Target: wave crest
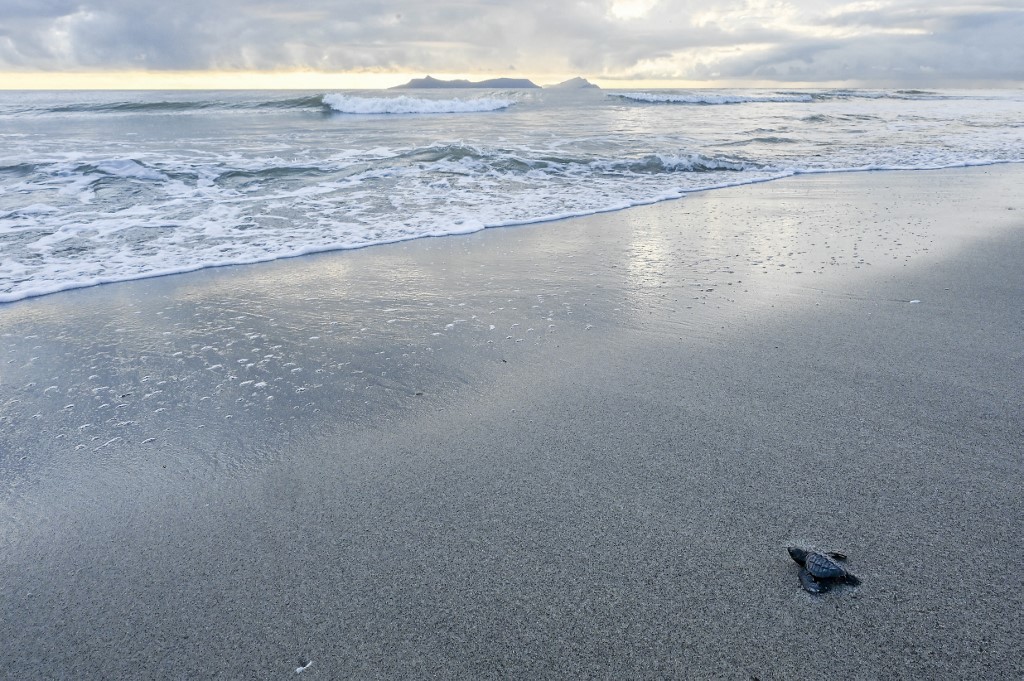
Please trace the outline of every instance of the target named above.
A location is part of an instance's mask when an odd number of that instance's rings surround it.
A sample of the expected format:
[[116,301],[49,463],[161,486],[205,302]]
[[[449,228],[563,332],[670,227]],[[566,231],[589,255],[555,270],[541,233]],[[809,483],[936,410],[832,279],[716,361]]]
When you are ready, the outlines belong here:
[[737,158],[721,158],[709,157],[699,154],[690,154],[679,156],[660,154],[652,154],[639,159],[623,160],[608,162],[596,162],[592,164],[597,170],[644,175],[683,173],[700,173],[726,171],[738,172],[756,170],[763,168],[754,163]]
[[774,94],[752,95],[723,95],[703,93],[678,94],[660,93],[632,92],[634,93],[617,93],[613,95],[623,99],[648,103],[707,105],[716,105],[750,103],[781,102],[799,103],[813,101],[813,96],[805,94]]
[[323,97],[323,104],[336,112],[350,114],[426,114],[449,113],[488,112],[508,108],[514,104],[513,100],[486,97],[470,99],[430,99],[405,96],[387,97],[365,97],[337,94],[330,94]]

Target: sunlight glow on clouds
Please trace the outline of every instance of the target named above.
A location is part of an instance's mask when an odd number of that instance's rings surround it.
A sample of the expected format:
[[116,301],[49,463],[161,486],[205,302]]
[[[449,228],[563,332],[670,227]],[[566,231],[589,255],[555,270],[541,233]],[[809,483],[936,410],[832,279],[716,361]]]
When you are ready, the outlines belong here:
[[643,18],[657,4],[659,0],[612,0],[609,10],[609,14],[614,18],[626,20]]
[[650,78],[659,80],[692,79],[695,75],[700,79],[719,79],[723,74],[717,70],[717,65],[735,59],[748,58],[771,49],[772,45],[764,44],[748,44],[750,45],[687,49],[677,51],[651,59],[642,60],[628,70],[626,74],[627,78]]
[[152,74],[256,71],[272,73],[417,74],[463,73],[483,77],[514,74],[546,83],[576,74],[603,81],[666,78],[708,82],[835,82],[919,85],[1009,83],[1024,82],[1024,4],[1019,0],[569,0],[432,0],[302,0],[177,0],[173,3],[141,3],[136,0],[0,0],[0,87],[13,87],[9,73],[20,73],[19,82],[33,73],[131,72]]

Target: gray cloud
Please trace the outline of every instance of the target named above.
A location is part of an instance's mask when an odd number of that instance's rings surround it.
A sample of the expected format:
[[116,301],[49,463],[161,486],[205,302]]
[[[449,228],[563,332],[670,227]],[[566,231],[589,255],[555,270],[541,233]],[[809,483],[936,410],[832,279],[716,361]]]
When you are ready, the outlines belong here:
[[835,0],[663,0],[646,2],[646,13],[611,12],[614,0],[474,0],[395,0],[177,0],[168,3],[139,0],[0,0],[0,70],[118,70],[291,69],[498,73],[514,67],[519,74],[575,73],[606,78],[662,78],[801,81],[850,80],[869,82],[957,84],[1024,80],[1024,10],[1018,0],[975,2],[901,0],[846,2]]
[[[870,26],[883,29],[927,27],[928,33],[914,35],[873,35],[865,38],[799,43],[778,47],[756,58],[720,64],[723,77],[745,78],[750,76],[784,80],[860,80],[882,83],[950,84],[968,86],[985,80],[1008,82],[1024,80],[1024,42],[1018,37],[1024,34],[1024,11],[993,12],[922,16],[919,23],[900,16],[887,23],[884,16],[872,15]],[[831,25],[838,27],[847,25],[848,15]]]

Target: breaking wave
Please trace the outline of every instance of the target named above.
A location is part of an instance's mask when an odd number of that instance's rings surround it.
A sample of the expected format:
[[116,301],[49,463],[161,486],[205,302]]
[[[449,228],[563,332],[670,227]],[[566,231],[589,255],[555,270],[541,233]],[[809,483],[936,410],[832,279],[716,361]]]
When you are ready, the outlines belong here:
[[813,97],[808,94],[786,94],[742,95],[698,93],[683,94],[667,93],[633,92],[631,93],[618,93],[611,95],[627,100],[649,103],[705,105],[717,105],[751,103],[790,102],[813,102]]
[[959,99],[968,97],[947,95],[923,90],[870,90],[848,89],[839,89],[815,93],[815,99],[827,100],[860,99],[883,99],[906,100],[949,99]]
[[746,93],[720,93],[696,91],[690,92],[639,92],[609,93],[609,96],[637,102],[661,104],[720,105],[754,103],[806,103],[842,100],[935,100],[958,99],[982,99],[986,96],[979,94],[952,94],[921,90],[880,90],[835,89],[831,90],[801,91],[780,91],[769,93],[754,92]]
[[194,99],[146,101],[111,101],[63,103],[55,102],[48,106],[5,107],[0,115],[19,117],[46,115],[181,115],[226,112],[243,112],[266,110],[304,110],[312,112],[323,111],[323,95],[317,94],[296,97],[257,99]]
[[[866,170],[921,169],[1024,162],[1018,91],[772,90],[609,92],[579,97],[498,92],[398,93],[372,91],[16,93],[0,98],[0,121],[5,139],[0,158],[0,304],[60,290],[230,264],[253,263],[322,251],[352,248],[595,213],[685,196],[690,192],[767,181],[796,174]],[[516,115],[453,115],[465,112],[495,112],[514,106]],[[975,108],[942,99],[985,99]],[[722,107],[678,104],[739,104]]]
[[426,114],[487,112],[505,109],[515,104],[514,100],[487,97],[468,99],[429,99],[405,96],[385,97],[365,97],[337,94],[330,94],[323,97],[323,103],[332,110],[340,113],[351,114]]

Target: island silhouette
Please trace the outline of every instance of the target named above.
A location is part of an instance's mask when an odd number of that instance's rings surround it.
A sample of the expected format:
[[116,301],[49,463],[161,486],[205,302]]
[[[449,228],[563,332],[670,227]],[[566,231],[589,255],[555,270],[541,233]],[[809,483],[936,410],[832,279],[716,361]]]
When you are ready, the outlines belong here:
[[389,89],[451,89],[468,88],[505,89],[537,89],[540,87],[528,79],[504,78],[498,78],[479,81],[471,81],[463,79],[451,80],[443,80],[434,78],[429,75],[423,78],[415,78],[404,84],[396,86]]

